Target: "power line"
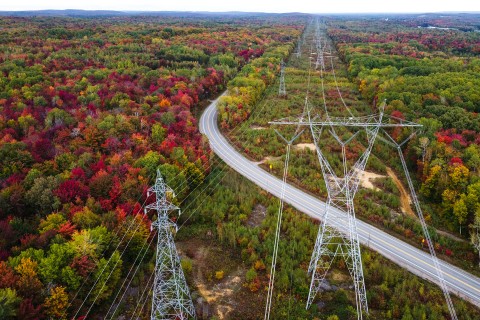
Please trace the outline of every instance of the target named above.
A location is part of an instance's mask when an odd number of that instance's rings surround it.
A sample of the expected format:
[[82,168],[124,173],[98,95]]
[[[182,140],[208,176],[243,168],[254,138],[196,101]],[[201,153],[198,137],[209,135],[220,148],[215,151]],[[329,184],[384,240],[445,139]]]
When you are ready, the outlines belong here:
[[[122,284],[120,288],[115,296],[109,309],[106,314],[105,320],[107,318],[115,304],[116,300],[127,280],[129,276],[130,276],[130,279],[127,286],[124,291],[112,313],[111,318],[112,320],[117,310],[125,295],[129,288],[132,281],[136,275],[148,251],[148,249],[152,243],[157,232],[154,232],[151,236],[150,242],[147,237],[142,247],[139,251],[134,262],[132,263],[131,267]],[[135,269],[134,273],[131,276],[130,275],[135,265],[138,259],[143,252],[143,254]]]
[[280,72],[279,89],[278,94],[283,97],[286,96],[285,79],[285,65],[284,61],[281,61],[280,68]]
[[410,176],[408,169],[401,147],[417,133],[413,132],[407,139],[398,144],[389,133],[382,129],[382,133],[386,135],[387,139],[380,137],[380,139],[397,150],[401,161],[410,191],[412,199],[420,221],[425,238],[437,272],[437,276],[449,310],[452,320],[458,320],[457,315],[446,284],[435,250],[432,239],[431,239],[425,219]]
[[279,208],[277,216],[276,230],[275,232],[274,247],[272,256],[272,260],[269,283],[268,289],[267,300],[265,310],[264,320],[269,320],[271,311],[273,294],[274,284],[276,269],[276,265],[278,254],[278,248],[280,240],[280,236],[282,219],[284,204],[284,199],[287,182],[288,167],[289,163],[291,147],[293,141],[297,139],[303,132],[297,133],[291,140],[287,140],[277,131],[281,138],[287,143],[286,158],[285,158],[281,192]]

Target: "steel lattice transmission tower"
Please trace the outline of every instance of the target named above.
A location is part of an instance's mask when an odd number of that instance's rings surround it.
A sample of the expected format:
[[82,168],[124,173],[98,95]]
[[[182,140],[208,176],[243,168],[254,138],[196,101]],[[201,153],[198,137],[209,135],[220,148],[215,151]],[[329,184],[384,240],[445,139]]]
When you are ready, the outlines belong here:
[[305,31],[299,39],[298,39],[294,55],[297,57],[295,58],[300,58],[301,56],[301,48],[303,44],[305,35]]
[[195,319],[195,311],[181,265],[174,241],[172,230],[177,230],[177,226],[175,222],[171,221],[169,217],[169,212],[179,210],[179,208],[168,201],[167,194],[173,194],[173,190],[167,186],[163,179],[158,169],[155,185],[148,189],[147,196],[155,192],[156,198],[155,202],[145,207],[145,214],[149,210],[155,210],[158,216],[156,220],[152,223],[152,227],[157,229],[158,240],[156,254],[155,275],[153,288],[153,292],[151,316],[151,320],[168,319]]
[[[356,223],[353,199],[358,189],[361,174],[365,168],[368,159],[380,129],[395,127],[420,127],[420,125],[406,121],[399,123],[392,122],[390,117],[384,116],[384,103],[380,108],[379,113],[362,117],[330,117],[328,113],[313,116],[307,107],[307,114],[303,114],[299,117],[290,117],[271,122],[271,124],[284,125],[306,126],[310,128],[324,180],[327,188],[328,195],[325,207],[325,212],[320,225],[309,267],[309,271],[312,275],[307,305],[307,309],[311,305],[336,256],[344,259],[354,283],[358,318],[362,320],[362,312],[368,313],[368,307],[361,256]],[[358,140],[363,134],[366,138],[364,152],[358,152],[358,157],[356,161],[352,160],[351,153],[347,154],[347,147],[354,139]],[[338,150],[341,150],[341,158],[338,165],[331,164],[326,155],[327,149],[332,147],[332,137],[338,144]]]
[[324,57],[324,53],[321,47],[322,46],[317,46],[317,58],[315,64],[315,69],[318,69],[319,65],[322,69],[323,70],[325,70]]
[[278,91],[279,96],[286,96],[285,79],[285,65],[284,61],[282,61],[280,67],[280,76],[279,93]]
[[315,64],[315,69],[319,69],[318,68],[320,65],[323,71],[325,69],[324,58],[324,54],[321,41],[320,31],[320,27],[318,21],[317,22],[315,28],[315,41],[317,57]]
[[325,70],[325,60],[324,62],[325,57],[331,57],[331,52],[330,47],[327,42],[326,38],[322,39],[320,25],[318,21],[317,21],[316,25],[315,34],[315,40],[317,56],[317,59],[315,63],[315,69],[318,69],[320,66],[322,70]]

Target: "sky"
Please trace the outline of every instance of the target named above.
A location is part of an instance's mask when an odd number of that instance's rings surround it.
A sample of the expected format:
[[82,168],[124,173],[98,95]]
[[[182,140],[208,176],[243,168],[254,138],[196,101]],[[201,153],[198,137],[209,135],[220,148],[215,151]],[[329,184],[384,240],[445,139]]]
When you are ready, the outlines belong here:
[[76,1],[54,0],[0,0],[0,11],[36,10],[51,9],[74,9],[97,10],[142,11],[206,11],[219,12],[234,11],[257,12],[295,12],[318,13],[358,13],[415,12],[419,13],[453,11],[473,11],[480,12],[480,0],[399,0],[395,1],[387,0],[261,0],[139,0],[132,1],[114,0],[86,0]]

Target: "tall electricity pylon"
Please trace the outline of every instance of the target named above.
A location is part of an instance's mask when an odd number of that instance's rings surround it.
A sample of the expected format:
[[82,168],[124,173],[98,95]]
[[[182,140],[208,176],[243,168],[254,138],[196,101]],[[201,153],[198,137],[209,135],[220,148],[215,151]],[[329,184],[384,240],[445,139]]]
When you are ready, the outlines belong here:
[[[327,188],[328,195],[325,207],[325,212],[320,225],[309,267],[309,271],[312,275],[307,305],[307,309],[311,305],[335,258],[339,257],[343,258],[354,282],[358,320],[363,318],[363,312],[368,313],[368,307],[361,256],[356,223],[353,199],[358,189],[361,174],[365,168],[368,159],[380,129],[395,127],[420,127],[420,125],[406,121],[399,123],[392,123],[389,117],[384,116],[384,103],[377,114],[360,117],[330,117],[328,113],[313,116],[309,107],[307,109],[307,118],[303,115],[297,118],[293,117],[286,118],[271,122],[271,124],[282,125],[306,126],[310,128],[324,180]],[[332,165],[326,155],[327,149],[332,147],[331,138],[337,142],[341,151],[341,158],[338,164]],[[351,150],[347,154],[347,147],[354,139],[358,139],[362,134],[366,137],[364,152],[358,152],[358,144],[355,149],[358,157],[354,163]]]
[[167,200],[167,193],[173,194],[173,190],[167,186],[163,179],[158,169],[157,176],[154,186],[148,189],[147,196],[154,192],[156,196],[156,201],[145,207],[145,215],[149,209],[157,211],[157,219],[152,223],[152,227],[157,229],[158,240],[156,254],[155,275],[153,289],[151,320],[191,319],[195,319],[195,311],[181,265],[174,241],[172,230],[177,230],[177,226],[175,222],[171,221],[168,215],[170,211],[181,210]]
[[325,64],[324,60],[325,56],[331,56],[331,52],[329,44],[328,44],[325,36],[322,39],[320,25],[318,21],[317,22],[315,32],[315,38],[317,54],[317,59],[315,63],[315,69],[318,69],[319,65],[324,71],[325,69]]
[[324,55],[323,51],[321,47],[317,47],[317,59],[315,63],[315,69],[318,69],[319,65],[324,71],[325,67],[324,60]]
[[301,56],[301,47],[303,43],[305,32],[299,39],[297,42],[296,49],[295,48],[295,53],[294,53],[296,57],[296,58],[300,58]]
[[281,64],[280,72],[280,76],[279,93],[278,91],[279,96],[286,96],[285,79],[285,64],[282,60]]

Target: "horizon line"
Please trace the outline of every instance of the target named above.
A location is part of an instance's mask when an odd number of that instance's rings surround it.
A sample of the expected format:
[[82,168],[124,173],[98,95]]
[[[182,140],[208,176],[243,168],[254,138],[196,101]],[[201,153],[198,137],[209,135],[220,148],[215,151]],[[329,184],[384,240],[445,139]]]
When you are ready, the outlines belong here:
[[394,11],[377,12],[373,11],[351,12],[341,12],[337,11],[327,12],[312,12],[292,11],[278,12],[256,11],[243,11],[239,10],[221,11],[212,11],[204,10],[206,11],[190,10],[134,10],[112,9],[81,9],[70,8],[66,9],[33,9],[11,10],[4,10],[0,9],[0,13],[9,12],[31,12],[54,11],[83,11],[90,12],[88,11],[105,12],[132,13],[163,13],[161,12],[170,13],[220,13],[246,13],[281,14],[310,14],[314,15],[327,14],[349,14],[353,15],[362,14],[443,14],[458,14],[462,13],[471,14],[479,14],[480,11],[469,11],[465,10],[453,11]]

